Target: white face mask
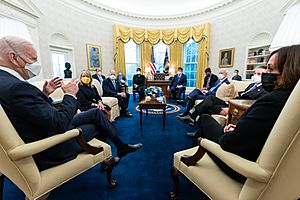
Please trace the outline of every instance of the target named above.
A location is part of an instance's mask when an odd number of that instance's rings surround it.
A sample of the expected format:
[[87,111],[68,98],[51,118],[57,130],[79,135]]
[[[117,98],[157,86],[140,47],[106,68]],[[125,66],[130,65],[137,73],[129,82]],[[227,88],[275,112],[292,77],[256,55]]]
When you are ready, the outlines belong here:
[[29,77],[29,79],[32,78],[36,76],[40,73],[41,69],[41,65],[38,61],[36,62],[35,62],[31,64],[27,64],[25,65],[25,69],[27,70]]
[[103,74],[101,72],[97,72],[98,76],[99,75]]
[[221,80],[225,77],[223,74],[218,74],[218,79]]
[[257,75],[254,75],[252,78],[254,82],[258,84],[259,83],[261,83],[261,76]]
[[137,71],[137,74],[141,74],[141,72],[139,71]]
[[181,75],[183,73],[180,71],[176,73],[179,75]]
[[117,79],[116,78],[115,75],[110,75],[110,79],[113,80]]

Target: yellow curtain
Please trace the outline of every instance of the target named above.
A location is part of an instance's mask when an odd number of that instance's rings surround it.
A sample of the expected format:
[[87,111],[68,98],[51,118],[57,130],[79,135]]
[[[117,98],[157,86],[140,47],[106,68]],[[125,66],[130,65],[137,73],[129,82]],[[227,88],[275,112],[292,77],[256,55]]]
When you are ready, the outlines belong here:
[[126,43],[132,38],[137,44],[141,44],[141,68],[143,72],[145,68],[149,63],[151,55],[151,46],[157,44],[161,39],[166,45],[170,45],[170,64],[177,68],[178,66],[182,66],[182,45],[192,38],[194,41],[199,43],[198,63],[197,76],[197,87],[200,87],[202,85],[204,77],[204,70],[208,64],[209,54],[210,32],[210,23],[199,25],[189,27],[175,29],[153,30],[149,30],[141,28],[136,28],[119,25],[114,25],[114,54],[115,68],[123,70],[126,74],[125,65],[124,43]]
[[210,38],[210,25],[209,25],[205,27],[203,32],[206,34],[202,34],[202,39],[199,44],[198,51],[198,58],[196,78],[196,86],[197,88],[201,88],[203,86],[205,74],[205,68],[209,67],[208,66],[209,58]]
[[140,60],[141,70],[144,75],[145,72],[145,67],[148,67],[149,66],[149,62],[151,58],[152,49],[152,45],[148,42],[144,42],[141,44],[140,51],[141,55],[140,56],[141,59]]
[[170,46],[170,66],[175,68],[175,71],[177,71],[178,67],[182,66],[182,58],[183,44],[182,44],[178,41],[173,42]]
[[125,58],[125,54],[124,43],[121,41],[120,40],[117,44],[117,48],[118,52],[115,62],[115,67],[116,73],[119,73],[121,71],[125,76],[126,74]]

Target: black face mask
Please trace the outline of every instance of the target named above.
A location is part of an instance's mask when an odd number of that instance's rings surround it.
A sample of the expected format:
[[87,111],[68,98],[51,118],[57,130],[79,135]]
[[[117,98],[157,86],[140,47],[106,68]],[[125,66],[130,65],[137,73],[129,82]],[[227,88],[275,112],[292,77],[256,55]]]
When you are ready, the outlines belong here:
[[263,73],[261,78],[262,86],[266,91],[272,91],[275,87],[276,82],[277,78],[277,76],[278,74],[267,73]]

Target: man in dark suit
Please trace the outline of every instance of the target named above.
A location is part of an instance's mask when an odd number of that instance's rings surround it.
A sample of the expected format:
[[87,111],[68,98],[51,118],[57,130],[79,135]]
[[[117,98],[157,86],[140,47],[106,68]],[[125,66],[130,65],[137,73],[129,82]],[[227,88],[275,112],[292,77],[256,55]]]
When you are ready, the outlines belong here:
[[[195,106],[195,110],[193,113],[185,112],[181,115],[177,116],[177,120],[178,119],[187,123],[189,123],[193,124],[198,116],[200,116],[203,114],[220,114],[226,116],[228,113],[228,102],[223,101],[223,100],[216,97],[217,96],[210,95],[205,98],[201,103]],[[266,71],[266,67],[260,67],[255,71],[254,80],[256,82],[249,84],[249,85],[244,91],[240,92],[239,92],[238,96],[234,99],[249,99],[254,100],[268,93],[269,92],[265,91],[262,87],[261,80],[261,75]],[[195,134],[195,131],[193,135],[193,133],[187,133],[187,135],[192,136]]]
[[183,117],[185,115],[189,114],[189,111],[194,107],[195,103],[196,100],[200,99],[204,99],[208,96],[212,95],[215,96],[217,89],[223,84],[228,84],[230,83],[227,78],[227,71],[224,69],[220,69],[219,72],[218,79],[212,87],[211,86],[209,90],[201,90],[197,88],[190,92],[187,98],[183,101],[176,101],[180,104],[184,106],[186,106],[187,101],[189,103],[185,112],[179,115],[179,117]]
[[178,91],[178,98],[179,100],[182,94],[185,90],[187,82],[187,79],[185,74],[183,74],[183,70],[182,67],[178,67],[178,69],[177,73],[171,80],[169,84],[168,90],[169,89],[171,91],[172,99],[175,100],[177,99],[176,95],[176,91]]
[[122,92],[120,83],[116,78],[115,74],[115,70],[111,69],[109,73],[109,77],[103,81],[103,86],[102,84],[103,92],[103,97],[114,97],[118,99],[118,103],[121,108],[121,114],[125,115],[127,117],[132,117],[132,115],[128,110],[128,105],[130,96],[129,93]]
[[242,78],[239,74],[239,70],[235,69],[237,70],[234,70],[234,77],[233,75],[232,80],[242,81]]
[[101,86],[103,81],[103,80],[107,79],[106,78],[102,73],[100,69],[101,68],[96,68],[96,74],[92,75],[92,78],[98,80],[100,84]]
[[[37,53],[32,44],[24,39],[12,36],[7,36],[0,39],[0,102],[8,117],[16,130],[25,143],[33,142],[39,140],[76,128],[81,128],[83,131],[83,137],[87,142],[94,138],[107,138],[116,146],[118,156],[121,157],[140,148],[142,144],[129,145],[124,143],[117,135],[117,131],[100,109],[96,108],[76,115],[76,113],[79,107],[79,103],[76,98],[76,94],[78,91],[78,79],[72,79],[68,84],[63,84],[60,78],[55,78],[49,81],[45,81],[42,91],[24,80],[26,80],[33,77],[38,74],[41,68],[37,60]],[[66,162],[75,158],[83,150],[76,141],[76,139],[71,139],[35,155],[34,158],[39,169],[43,170],[56,165]],[[65,94],[59,109],[53,108],[49,95],[60,87]]]
[[212,73],[210,68],[206,68],[205,71],[206,76],[205,76],[204,80],[203,89],[208,90],[213,86],[218,79],[218,77],[214,74]]

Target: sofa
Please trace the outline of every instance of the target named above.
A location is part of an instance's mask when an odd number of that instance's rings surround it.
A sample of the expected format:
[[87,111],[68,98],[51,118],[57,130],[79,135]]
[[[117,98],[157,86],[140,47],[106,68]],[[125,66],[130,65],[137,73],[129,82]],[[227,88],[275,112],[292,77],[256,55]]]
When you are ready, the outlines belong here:
[[[93,80],[92,83],[97,89],[97,90],[99,94],[102,98],[104,104],[106,104],[111,107],[110,116],[111,114],[111,120],[113,120],[118,117],[120,116],[120,108],[118,104],[118,99],[113,97],[102,97],[103,92],[102,87],[98,81],[97,80]],[[56,90],[49,96],[55,101],[58,101],[62,99],[64,94],[62,90],[60,88]],[[44,80],[42,81],[37,81],[30,83],[42,90],[44,84]],[[72,79],[64,79],[64,81],[65,83],[71,80]]]
[[[229,83],[231,84],[222,84],[218,89],[215,96],[225,101],[228,101],[238,96],[238,92],[243,91],[247,88],[248,85],[252,83],[251,81],[237,81],[233,80]],[[216,119],[222,126],[225,126],[227,122],[227,116],[220,115],[216,114],[213,114],[212,117]],[[202,102],[204,100],[196,100],[195,105],[195,106]],[[194,110],[190,111],[193,112],[193,111]]]

